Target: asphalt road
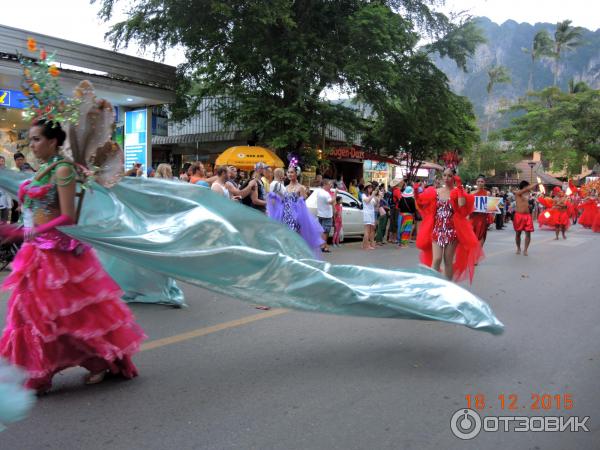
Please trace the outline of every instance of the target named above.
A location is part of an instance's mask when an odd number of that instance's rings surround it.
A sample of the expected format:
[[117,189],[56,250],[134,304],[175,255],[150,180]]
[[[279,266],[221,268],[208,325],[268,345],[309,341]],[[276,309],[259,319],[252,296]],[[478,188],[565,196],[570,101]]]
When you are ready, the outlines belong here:
[[[83,386],[84,370],[74,368],[56,376],[54,391],[39,400],[30,417],[0,433],[0,449],[44,449],[305,449],[600,449],[600,343],[600,235],[575,227],[565,241],[553,241],[551,232],[535,231],[529,257],[515,255],[512,230],[490,231],[485,260],[478,266],[472,290],[488,301],[507,329],[498,337],[454,325],[430,322],[352,318],[285,311],[259,311],[249,304],[184,285],[190,308],[178,310],[154,305],[134,305],[132,309],[150,337],[143,351],[135,359],[142,375],[133,381],[110,380],[95,386]],[[476,393],[486,400],[481,416],[521,416],[556,415],[590,417],[586,423],[590,432],[481,432],[474,440],[462,441],[452,435],[449,421],[454,412],[467,406],[467,395],[475,405]],[[414,248],[399,250],[389,245],[372,252],[363,252],[355,241],[327,256],[330,261],[389,267],[414,266],[418,255]],[[535,402],[535,395],[552,395],[548,410]],[[570,396],[574,406],[566,411],[564,400]]]

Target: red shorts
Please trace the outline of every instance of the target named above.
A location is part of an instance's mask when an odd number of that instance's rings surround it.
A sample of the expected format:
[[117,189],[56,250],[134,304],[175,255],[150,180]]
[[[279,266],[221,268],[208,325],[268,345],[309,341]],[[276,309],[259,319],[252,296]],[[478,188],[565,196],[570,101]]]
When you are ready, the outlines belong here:
[[534,232],[534,227],[533,220],[531,214],[527,213],[520,213],[516,212],[514,216],[513,222],[514,230],[519,231]]

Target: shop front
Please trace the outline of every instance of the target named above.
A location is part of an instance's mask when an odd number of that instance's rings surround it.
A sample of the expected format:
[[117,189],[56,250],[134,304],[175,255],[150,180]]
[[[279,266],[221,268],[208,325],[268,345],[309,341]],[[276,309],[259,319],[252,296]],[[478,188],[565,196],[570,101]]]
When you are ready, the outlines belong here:
[[363,168],[365,153],[364,151],[353,147],[336,147],[327,156],[330,163],[322,175],[324,178],[335,179],[341,176],[347,187],[350,183],[353,179],[359,184],[363,177]]
[[23,117],[23,110],[25,106],[22,102],[24,98],[23,94],[19,91],[10,89],[0,88],[0,155],[4,157],[8,168],[15,166],[13,157],[16,152],[22,152],[27,153],[28,139],[27,141],[28,126]]
[[151,141],[152,135],[166,132],[166,118],[153,106],[174,103],[175,67],[32,32],[0,25],[0,76],[0,154],[6,157],[7,167],[14,165],[13,153],[22,152],[34,167],[38,165],[28,148],[28,136],[29,123],[23,116],[23,97],[21,93],[22,71],[17,55],[23,54],[34,58],[38,55],[28,50],[27,41],[31,37],[37,42],[37,47],[46,49],[49,53],[56,52],[55,61],[60,71],[59,81],[64,95],[68,97],[82,80],[89,80],[94,86],[97,97],[107,99],[115,108],[115,131],[113,138],[124,150],[127,169],[137,161],[148,167],[152,164],[153,157]]

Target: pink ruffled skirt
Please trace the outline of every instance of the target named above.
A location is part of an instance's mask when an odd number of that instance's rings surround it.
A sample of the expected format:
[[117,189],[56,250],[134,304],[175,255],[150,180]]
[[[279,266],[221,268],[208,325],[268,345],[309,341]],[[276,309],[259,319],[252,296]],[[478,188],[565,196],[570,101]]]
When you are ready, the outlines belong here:
[[69,367],[82,366],[94,373],[106,370],[130,378],[137,376],[137,370],[131,359],[132,355],[137,352],[145,336],[142,329],[135,323],[132,313],[122,301],[120,288],[103,269],[93,250],[82,247],[83,252],[49,249],[43,250],[33,243],[25,243],[13,261],[13,271],[3,284],[4,288],[13,290],[8,302],[6,325],[0,340],[0,354],[12,363],[25,369],[28,374],[27,387],[40,390],[49,388],[54,374]]

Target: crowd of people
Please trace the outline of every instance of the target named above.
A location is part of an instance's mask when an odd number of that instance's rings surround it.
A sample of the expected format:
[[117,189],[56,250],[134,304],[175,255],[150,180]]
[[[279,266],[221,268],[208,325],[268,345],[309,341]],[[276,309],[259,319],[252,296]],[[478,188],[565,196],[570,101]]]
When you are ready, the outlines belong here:
[[[513,221],[517,252],[527,256],[536,212],[540,226],[550,226],[565,239],[568,226],[578,221],[585,227],[600,231],[600,216],[596,189],[577,191],[568,196],[559,188],[553,190],[551,199],[533,191],[538,187],[522,181],[518,189],[507,192],[486,189],[485,177],[479,176],[475,190],[467,192],[454,168],[446,168],[438,181],[428,185],[395,178],[390,184],[350,182],[348,188],[342,180],[319,179],[314,194],[316,198],[316,214],[311,214],[305,202],[311,191],[302,183],[300,167],[291,164],[286,171],[257,162],[249,175],[232,166],[217,167],[213,173],[208,173],[200,162],[192,164],[175,177],[169,164],[162,164],[146,173],[147,177],[179,183],[189,183],[245,205],[280,222],[302,237],[315,252],[330,253],[330,245],[339,247],[343,233],[343,209],[340,192],[346,191],[361,201],[364,227],[363,250],[372,250],[389,243],[402,250],[414,241],[420,253],[420,261],[445,275],[450,280],[472,279],[476,266],[482,257],[488,229],[495,224],[499,230]],[[38,121],[31,129],[32,149],[44,164],[38,170],[29,188],[26,184],[20,196],[21,206],[16,212],[26,214],[32,234],[26,238],[5,286],[13,288],[7,316],[8,325],[0,342],[1,355],[31,372],[25,386],[43,393],[50,388],[53,375],[67,366],[82,365],[90,370],[86,383],[99,383],[109,371],[129,378],[135,376],[137,371],[130,358],[145,335],[119,301],[119,287],[108,277],[87,247],[57,232],[55,227],[73,224],[74,169],[56,152],[65,137],[55,128]],[[83,316],[94,314],[93,324],[103,337],[99,340],[80,336],[77,344],[55,341],[50,328],[41,343],[24,343],[31,334],[21,324],[38,323],[44,312],[24,309],[19,305],[25,301],[35,305],[49,287],[32,277],[31,268],[41,264],[38,253],[42,250],[56,259],[55,265],[74,271],[55,292],[55,298],[61,299],[61,292],[76,290],[87,292],[80,284],[82,270],[95,280],[95,285],[103,285],[111,295],[92,301],[69,298],[69,304],[78,305],[76,309],[55,310],[55,319],[65,330],[72,325],[75,336]],[[498,197],[498,212],[475,210],[475,197]],[[22,346],[40,345],[43,350],[39,355],[63,352],[61,361],[38,359],[33,353],[20,351]],[[4,225],[0,232],[5,239],[16,239],[23,228]],[[11,199],[3,192],[0,203],[3,207],[3,222],[9,221],[8,210],[14,208]],[[118,329],[99,322],[116,314],[120,317]],[[125,175],[140,176],[140,167],[135,165]],[[34,170],[17,161],[17,166],[22,172]],[[94,273],[81,267],[82,260]],[[17,220],[11,212],[10,221]],[[522,233],[526,234],[523,248]],[[50,215],[42,220],[37,216]],[[0,170],[4,161],[0,156]]]
[[[331,246],[340,247],[343,235],[343,213],[342,198],[336,193],[346,191],[362,204],[364,231],[362,245],[363,250],[373,250],[386,244],[394,244],[401,248],[407,248],[411,242],[416,242],[419,225],[423,220],[422,210],[418,206],[416,199],[417,193],[412,183],[404,179],[394,179],[388,184],[352,179],[347,186],[341,175],[329,181],[318,174],[311,184],[311,188],[317,188],[317,219],[322,229],[320,249],[325,253],[331,252]],[[490,226],[500,231],[513,222],[517,252],[527,256],[535,221],[541,227],[556,230],[556,239],[561,233],[564,240],[569,226],[579,221],[583,227],[600,229],[600,224],[593,226],[597,208],[597,195],[594,190],[584,195],[580,189],[573,188],[567,199],[561,188],[555,188],[549,197],[542,190],[535,191],[537,184],[522,182],[519,187],[506,190],[495,187],[487,190],[485,176],[479,176],[470,194],[497,198],[498,209],[494,214],[472,211],[468,215],[481,248],[483,248]],[[196,184],[263,212],[267,212],[267,198],[271,192],[284,197],[291,179],[300,177],[299,169],[288,173],[282,169],[272,169],[260,161],[249,174],[233,166],[217,167],[214,173],[206,170],[201,162],[187,163],[174,178],[170,164],[161,164],[155,169],[147,169],[147,176]],[[135,165],[125,174],[129,176],[142,176],[141,165]],[[295,232],[299,230],[298,222],[290,219],[288,214],[284,220]],[[445,188],[443,177],[427,185],[427,187]],[[305,188],[301,191],[295,188],[294,195],[306,199],[310,192]],[[524,232],[525,238],[522,249],[521,236]],[[0,207],[5,204],[0,196]],[[561,209],[559,214],[552,212]],[[309,239],[314,246],[315,240]],[[314,231],[315,227],[307,227]]]

